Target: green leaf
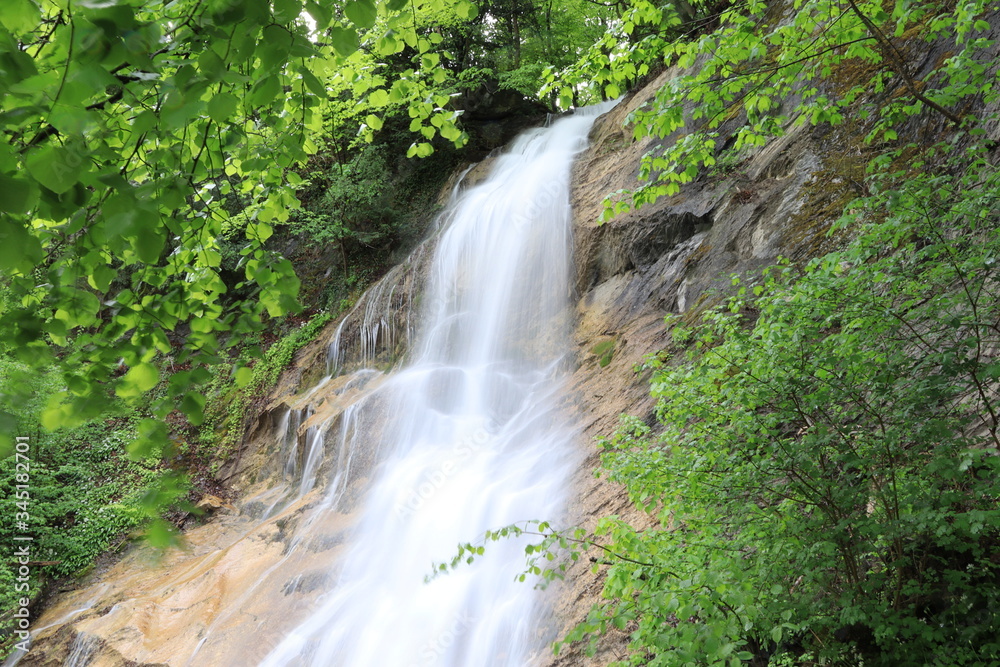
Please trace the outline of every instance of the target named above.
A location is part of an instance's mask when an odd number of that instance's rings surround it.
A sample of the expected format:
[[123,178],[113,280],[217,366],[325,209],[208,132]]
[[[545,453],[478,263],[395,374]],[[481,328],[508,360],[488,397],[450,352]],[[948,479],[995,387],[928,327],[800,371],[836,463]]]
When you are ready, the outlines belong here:
[[155,519],[146,530],[146,541],[153,547],[159,549],[164,549],[176,545],[180,542],[180,536],[176,528],[168,522],[162,519]]
[[37,149],[28,155],[26,163],[29,174],[38,182],[56,194],[62,194],[67,192],[79,181],[84,169],[84,156],[78,152],[65,147],[50,147]]
[[216,122],[222,123],[229,119],[236,111],[238,106],[238,100],[232,93],[224,92],[214,96],[208,103],[207,110],[209,117]]
[[29,32],[38,28],[40,21],[40,13],[38,8],[32,0],[4,0],[3,7],[0,11],[0,21],[13,35],[19,35]]
[[[266,222],[258,221],[247,227],[247,231],[246,232],[247,238],[263,243],[272,236],[273,232],[272,226]],[[273,204],[271,201],[269,205]]]
[[227,68],[225,63],[220,56],[210,49],[204,52],[198,59],[199,68],[208,80],[212,81],[216,81],[222,78]]
[[0,211],[15,214],[24,214],[34,205],[38,197],[38,191],[29,180],[22,178],[9,176],[5,174],[0,174]]
[[116,394],[123,398],[134,398],[146,392],[155,387],[159,380],[159,371],[154,365],[147,363],[141,363],[131,368],[122,378],[119,385],[116,389]]
[[264,29],[261,39],[256,50],[261,62],[260,68],[265,71],[272,70],[279,70],[287,63],[294,39],[288,30],[278,25],[271,25]]
[[65,104],[59,102],[52,110],[49,117],[51,124],[65,136],[70,135],[81,135],[98,125],[96,118],[92,116],[91,112],[85,109]]
[[128,455],[133,460],[142,460],[158,454],[164,450],[169,444],[169,433],[167,425],[162,421],[154,419],[142,419],[137,426],[137,436],[127,446]]
[[253,90],[249,98],[250,104],[254,107],[269,107],[280,95],[282,91],[281,82],[281,77],[277,75],[271,75],[257,81]]
[[430,156],[434,151],[433,147],[430,143],[424,142],[419,143],[414,143],[409,147],[406,155],[408,158],[417,157],[421,158]]
[[382,56],[396,54],[400,49],[399,43],[393,30],[388,30],[376,43],[376,51]]
[[303,80],[307,87],[316,95],[323,98],[327,98],[328,91],[324,85],[312,72],[305,68],[302,72]]
[[147,226],[139,229],[138,233],[130,238],[133,249],[141,261],[147,264],[156,264],[159,260],[161,254],[165,245],[166,240],[160,229],[148,224]]
[[478,8],[473,4],[465,0],[462,0],[455,5],[455,11],[459,18],[466,20],[470,20],[474,18],[478,15]]
[[393,12],[397,12],[405,8],[410,0],[389,0],[386,4],[387,9]]
[[88,276],[88,281],[93,288],[101,292],[105,292],[109,288],[111,281],[116,277],[117,272],[109,266],[105,265],[100,265],[94,268],[90,276]]
[[70,395],[66,392],[60,392],[50,396],[40,416],[40,421],[42,425],[46,430],[51,431],[61,427],[69,425],[73,422],[73,413],[72,406],[65,401]]
[[253,376],[253,369],[250,367],[244,366],[237,369],[234,374],[234,380],[237,387],[242,388],[249,385]]
[[302,0],[274,0],[273,5],[273,15],[276,22],[284,24],[288,24],[293,22],[298,18],[302,11]]
[[306,4],[306,8],[309,13],[316,22],[318,29],[323,30],[329,25],[332,18],[331,10],[325,1],[319,2],[311,0],[307,0]]
[[356,31],[345,27],[335,26],[330,29],[329,38],[335,50],[341,55],[346,57],[358,50],[359,46],[358,35]]
[[0,221],[0,271],[9,274],[16,271],[27,275],[43,257],[43,248],[37,238],[21,224],[3,217]]
[[348,18],[360,29],[366,29],[372,27],[375,23],[377,16],[376,4],[372,0],[350,0],[344,7],[344,11]]
[[200,425],[204,420],[204,416],[203,412],[206,401],[204,394],[195,391],[187,393],[182,400],[180,407],[181,411],[186,415],[191,423],[195,425]]

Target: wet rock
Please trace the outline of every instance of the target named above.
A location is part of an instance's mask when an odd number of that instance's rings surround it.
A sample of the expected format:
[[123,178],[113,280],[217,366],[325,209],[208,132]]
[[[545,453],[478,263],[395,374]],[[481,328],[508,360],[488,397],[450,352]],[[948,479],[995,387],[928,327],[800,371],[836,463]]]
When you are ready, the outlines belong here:
[[210,513],[221,508],[236,510],[235,506],[221,498],[210,494],[205,494],[196,505],[196,507],[207,513]]
[[516,91],[503,88],[495,81],[486,81],[474,90],[463,94],[456,101],[455,106],[463,111],[462,123],[470,135],[472,152],[487,153],[505,145],[523,130],[542,124],[548,115],[549,109],[536,101],[530,100]]

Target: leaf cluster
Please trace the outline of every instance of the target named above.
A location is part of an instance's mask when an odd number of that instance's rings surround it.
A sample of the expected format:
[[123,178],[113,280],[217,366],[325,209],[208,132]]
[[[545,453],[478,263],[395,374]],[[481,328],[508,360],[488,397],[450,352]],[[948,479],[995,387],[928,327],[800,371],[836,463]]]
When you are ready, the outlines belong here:
[[633,656],[621,664],[833,664],[991,664],[1000,656],[997,640],[1000,575],[993,555],[1000,544],[1000,464],[996,396],[1000,367],[994,355],[1000,340],[996,260],[1000,245],[1000,173],[975,150],[963,156],[970,168],[939,169],[918,163],[912,171],[872,179],[873,195],[850,204],[840,223],[858,234],[847,249],[816,260],[800,270],[784,263],[768,271],[760,283],[743,287],[726,308],[709,312],[694,329],[675,329],[678,353],[651,358],[653,395],[658,399],[656,431],[631,417],[604,444],[603,464],[610,478],[625,485],[633,502],[659,520],[657,528],[641,531],[613,518],[604,525],[610,549],[629,556],[609,566],[604,594],[608,599],[571,638],[599,635],[611,625],[630,628]]

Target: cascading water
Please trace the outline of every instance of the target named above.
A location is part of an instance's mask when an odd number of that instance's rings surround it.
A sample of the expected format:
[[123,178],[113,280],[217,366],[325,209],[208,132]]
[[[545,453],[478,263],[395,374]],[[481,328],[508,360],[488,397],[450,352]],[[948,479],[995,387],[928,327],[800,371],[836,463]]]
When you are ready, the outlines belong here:
[[473,539],[489,529],[528,519],[556,517],[563,509],[566,475],[574,462],[569,444],[573,432],[557,419],[553,400],[567,350],[571,259],[569,184],[573,156],[585,147],[588,129],[605,104],[522,135],[508,153],[498,159],[488,180],[461,194],[450,210],[432,266],[423,327],[411,364],[386,381],[360,405],[374,401],[393,419],[377,440],[356,430],[344,447],[365,448],[379,460],[331,593],[263,660],[263,665],[409,666],[414,665],[524,667],[539,647],[537,592],[514,579],[523,563],[520,544],[500,544],[476,564],[425,584],[430,563],[449,559],[459,542]]
[[[524,566],[523,543],[497,543],[476,563],[425,583],[433,563],[451,560],[459,543],[475,540],[487,530],[526,520],[558,518],[564,507],[567,475],[575,468],[572,427],[559,419],[558,401],[568,353],[571,256],[569,189],[571,167],[596,116],[612,105],[587,109],[521,136],[480,185],[456,191],[440,220],[436,244],[426,243],[363,298],[337,331],[328,361],[331,375],[303,394],[286,398],[286,409],[275,417],[274,457],[238,510],[187,534],[188,550],[172,552],[151,569],[140,550],[132,555],[133,567],[68,597],[32,634],[44,644],[71,621],[75,639],[66,658],[81,667],[112,651],[139,663],[201,666],[442,667],[526,667],[546,651],[545,617],[539,592],[515,579]],[[410,344],[410,363],[391,374],[368,368],[337,376],[345,367],[393,361]],[[111,605],[94,606],[97,598],[114,600]],[[410,314],[421,312],[416,332]],[[356,338],[356,349],[340,349]]]

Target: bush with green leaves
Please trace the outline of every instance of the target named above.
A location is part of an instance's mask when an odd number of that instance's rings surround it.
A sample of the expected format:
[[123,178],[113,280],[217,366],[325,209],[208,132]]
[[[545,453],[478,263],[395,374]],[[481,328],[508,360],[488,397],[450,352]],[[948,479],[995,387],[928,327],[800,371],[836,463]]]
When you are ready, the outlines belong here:
[[986,665],[1000,661],[1000,470],[997,385],[1000,378],[1000,306],[997,269],[1000,256],[1000,174],[978,148],[964,155],[971,167],[959,173],[916,162],[904,173],[871,180],[871,196],[851,204],[838,225],[858,235],[847,249],[812,261],[801,271],[786,263],[770,269],[759,284],[739,287],[737,296],[692,327],[674,326],[674,349],[649,360],[658,421],[651,426],[629,417],[614,437],[603,442],[603,464],[610,478],[625,485],[632,500],[659,520],[656,528],[642,531],[611,517],[598,530],[624,559],[612,559],[603,595],[608,598],[570,638],[581,638],[612,625],[631,631],[633,665],[753,664]]
[[[252,2],[185,0],[123,0],[119,2],[65,2],[54,0],[10,0],[0,11],[0,129],[0,286],[10,294],[0,306],[0,348],[36,370],[56,363],[67,372],[68,386],[53,395],[41,416],[46,429],[77,426],[114,409],[106,384],[113,377],[122,394],[137,397],[156,385],[160,375],[150,362],[158,354],[174,354],[178,366],[191,366],[172,375],[168,391],[149,405],[152,417],[163,421],[174,409],[199,422],[206,367],[220,362],[221,338],[260,330],[261,321],[299,310],[298,280],[290,263],[263,246],[297,204],[295,168],[318,152],[332,115],[348,133],[368,138],[383,125],[383,115],[408,111],[420,136],[412,153],[431,154],[431,138],[460,145],[467,140],[451,107],[437,29],[444,14],[465,22],[477,14],[469,0],[353,0],[342,8],[311,0]],[[225,299],[230,287],[221,277],[220,236],[234,226],[243,232],[239,283],[250,295],[236,302]],[[405,59],[390,77],[372,76],[385,59]],[[11,432],[0,428],[0,454],[10,450]],[[28,395],[31,387],[11,382],[6,393]],[[122,362],[130,368],[124,376],[115,375]]]
[[[605,218],[680,192],[680,188],[711,168],[728,151],[762,147],[770,139],[801,126],[838,126],[851,119],[866,127],[869,141],[896,141],[909,120],[955,127],[970,120],[981,100],[983,109],[997,100],[991,19],[996,6],[988,0],[954,3],[931,0],[884,2],[880,0],[798,0],[794,2],[660,3],[649,0],[631,0],[623,12],[575,65],[548,69],[544,93],[557,95],[565,108],[579,96],[616,97],[637,79],[665,66],[676,66],[676,75],[665,80],[653,98],[633,111],[629,120],[635,139],[677,137],[643,155],[638,188],[615,193],[606,200]],[[930,67],[921,62],[926,53],[941,54]]]
[[[103,553],[126,544],[134,532],[150,524],[164,506],[181,495],[163,488],[172,479],[164,475],[157,459],[132,460],[125,455],[127,445],[135,439],[138,418],[128,411],[109,421],[90,422],[74,429],[62,429],[50,434],[42,433],[35,422],[22,422],[23,432],[29,433],[27,500],[16,496],[18,460],[11,456],[0,460],[0,515],[7,517],[0,525],[0,544],[8,555],[25,543],[14,538],[27,535],[31,537],[31,576],[27,595],[14,589],[16,560],[4,559],[0,565],[0,635],[9,618],[4,613],[15,611],[20,597],[37,598],[47,581],[84,572]],[[27,514],[26,526],[18,526],[13,519],[20,511]],[[0,654],[5,653],[5,644],[0,640]]]
[[393,234],[399,216],[392,188],[392,172],[387,147],[383,145],[366,145],[356,150],[346,162],[331,164],[325,172],[311,175],[306,208],[294,212],[289,219],[288,226],[293,233],[302,234],[315,244],[337,246],[349,241],[366,245],[376,243]]

